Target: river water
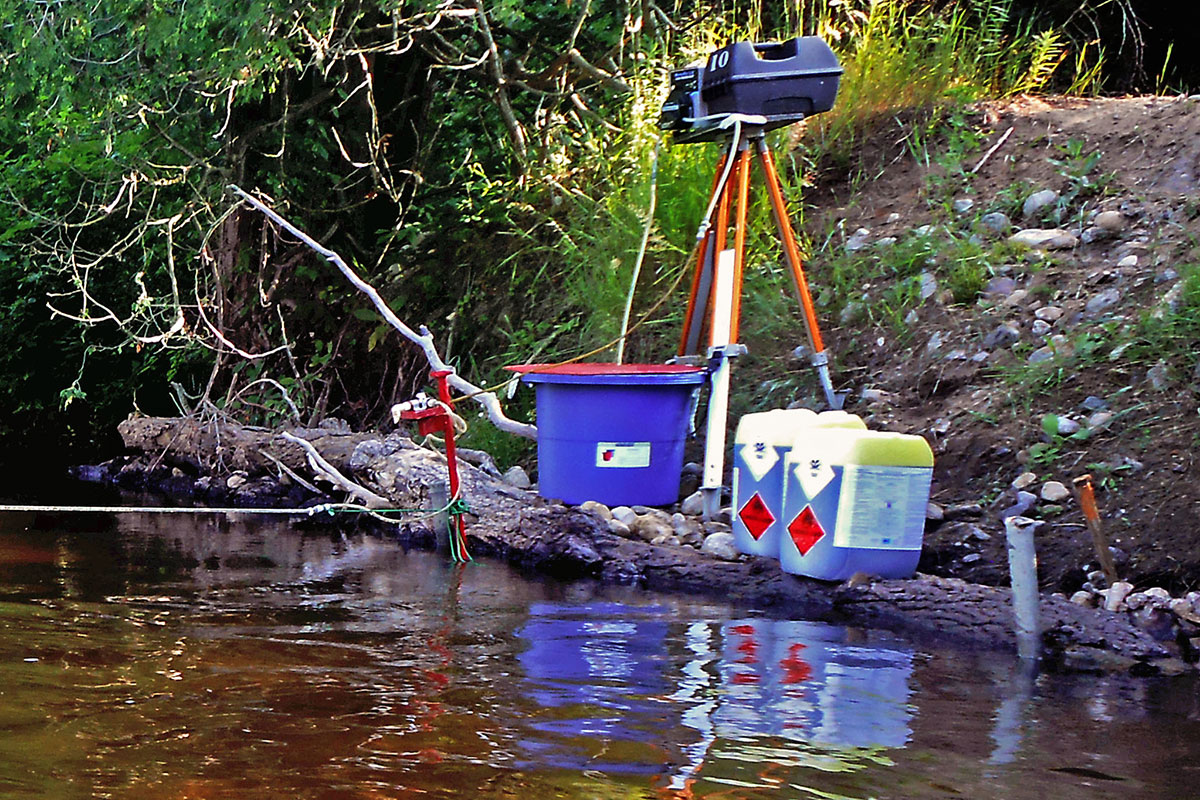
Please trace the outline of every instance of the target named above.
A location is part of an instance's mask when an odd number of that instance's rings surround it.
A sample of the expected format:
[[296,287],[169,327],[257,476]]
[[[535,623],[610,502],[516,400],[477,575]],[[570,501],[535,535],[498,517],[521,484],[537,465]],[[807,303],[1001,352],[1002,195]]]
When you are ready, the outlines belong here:
[[260,517],[0,513],[0,798],[409,798],[422,797],[603,798],[1188,798],[1200,794],[1200,706],[1194,680],[1055,676],[1023,677],[1007,656],[918,647],[893,636],[800,620],[774,619],[711,601],[535,579],[492,561],[459,567],[375,536],[343,534]]

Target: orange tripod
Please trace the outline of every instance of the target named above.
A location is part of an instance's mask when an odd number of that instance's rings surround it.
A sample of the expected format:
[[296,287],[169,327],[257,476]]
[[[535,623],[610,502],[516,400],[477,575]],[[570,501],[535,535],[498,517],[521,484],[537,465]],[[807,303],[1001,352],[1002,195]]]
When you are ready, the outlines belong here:
[[[698,232],[699,248],[678,354],[680,359],[699,356],[701,335],[707,320],[708,340],[707,355],[711,371],[711,384],[706,431],[706,454],[702,487],[705,518],[714,516],[719,506],[725,444],[731,359],[746,351],[738,342],[752,148],[761,165],[796,297],[802,308],[812,364],[816,368],[829,407],[840,408],[843,400],[833,389],[825,350],[795,237],[772,156],[765,139],[764,118],[732,114],[724,124],[732,129],[728,153],[719,161],[708,210]],[[727,247],[732,214],[733,248]]]

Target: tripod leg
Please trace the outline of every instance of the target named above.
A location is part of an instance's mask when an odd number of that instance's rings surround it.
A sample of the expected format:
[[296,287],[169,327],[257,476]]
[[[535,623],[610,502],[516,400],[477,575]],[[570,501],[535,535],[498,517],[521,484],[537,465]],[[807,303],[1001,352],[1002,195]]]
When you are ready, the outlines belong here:
[[[703,320],[707,315],[715,248],[714,231],[710,226],[703,235],[698,246],[697,257],[678,352],[679,356],[698,354],[699,342]],[[717,163],[710,198],[721,190],[720,179],[725,167],[726,156],[722,154]]]
[[775,218],[783,243],[784,253],[792,275],[794,289],[804,314],[806,331],[813,354],[812,361],[817,370],[828,405],[833,409],[841,408],[842,400],[833,389],[828,366],[828,357],[825,351],[813,303],[803,269],[802,260],[784,200],[775,166],[765,139],[757,139],[755,144],[762,165]]
[[731,367],[729,346],[736,343],[738,326],[739,298],[745,241],[745,227],[748,198],[750,162],[749,150],[742,149],[728,187],[728,202],[736,204],[734,211],[734,250],[719,252],[715,266],[710,327],[711,358],[717,361],[712,372],[705,445],[705,458],[702,490],[704,518],[710,519],[716,515],[720,508]]

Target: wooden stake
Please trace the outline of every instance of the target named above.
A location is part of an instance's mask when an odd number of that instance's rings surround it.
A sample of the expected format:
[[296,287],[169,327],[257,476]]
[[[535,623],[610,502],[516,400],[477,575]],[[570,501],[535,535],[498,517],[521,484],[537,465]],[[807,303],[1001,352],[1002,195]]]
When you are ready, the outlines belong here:
[[1119,580],[1108,542],[1095,501],[1091,474],[1084,474],[1074,479],[1073,483],[1080,506],[1092,536],[1094,547],[1102,569],[1105,575],[1110,588]]

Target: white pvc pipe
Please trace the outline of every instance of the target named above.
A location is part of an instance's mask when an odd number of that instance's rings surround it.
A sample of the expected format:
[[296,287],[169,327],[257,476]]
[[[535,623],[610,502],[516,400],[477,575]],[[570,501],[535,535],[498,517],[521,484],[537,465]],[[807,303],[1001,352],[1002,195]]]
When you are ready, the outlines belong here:
[[1040,652],[1040,638],[1039,601],[1037,578],[1037,562],[1034,541],[1034,532],[1040,523],[1027,517],[1015,516],[1004,520],[1006,533],[1018,649],[1018,655],[1023,660],[1037,660]]
[[[712,374],[706,433],[704,474],[702,483],[703,517],[710,520],[719,511],[722,482],[730,381],[730,364],[728,355],[721,350],[718,363]],[[719,253],[714,265],[714,291],[710,343],[713,348],[723,348],[731,343],[735,251],[727,249]]]

